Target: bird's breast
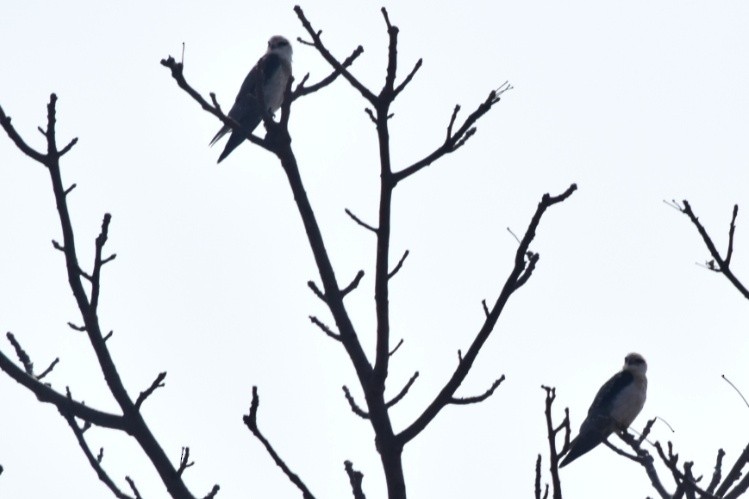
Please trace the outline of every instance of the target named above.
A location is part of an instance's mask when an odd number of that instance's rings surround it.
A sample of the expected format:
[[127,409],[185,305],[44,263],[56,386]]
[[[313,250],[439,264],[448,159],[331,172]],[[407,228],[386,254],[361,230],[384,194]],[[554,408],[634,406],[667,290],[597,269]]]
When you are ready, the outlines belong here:
[[267,81],[264,88],[264,98],[268,105],[270,112],[273,113],[279,109],[283,101],[284,94],[290,75],[290,68],[281,65]]
[[636,380],[628,386],[622,390],[618,397],[614,401],[611,407],[611,416],[617,424],[621,430],[628,428],[643,408],[645,401],[647,384],[645,379],[640,380]]

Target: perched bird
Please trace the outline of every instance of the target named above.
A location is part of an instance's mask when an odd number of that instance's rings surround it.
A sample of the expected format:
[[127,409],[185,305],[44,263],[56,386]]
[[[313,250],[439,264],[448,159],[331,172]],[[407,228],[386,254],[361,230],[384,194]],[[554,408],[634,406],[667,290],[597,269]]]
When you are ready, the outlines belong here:
[[601,387],[589,409],[588,414],[581,426],[579,434],[570,444],[569,451],[559,466],[563,467],[589,451],[607,439],[612,432],[626,430],[643,408],[646,397],[647,385],[646,373],[647,369],[646,361],[640,354],[631,353],[625,357],[625,362],[622,370],[613,376]]
[[272,36],[268,42],[268,49],[246,76],[228,116],[233,119],[241,125],[242,130],[232,130],[230,126],[224,125],[213,138],[210,143],[211,146],[228,132],[232,132],[223,151],[218,159],[218,164],[224,159],[238,146],[245,140],[247,133],[251,133],[262,121],[263,113],[257,90],[262,84],[262,95],[268,111],[271,115],[279,109],[283,101],[285,89],[291,74],[291,67],[292,49],[288,40],[281,36]]

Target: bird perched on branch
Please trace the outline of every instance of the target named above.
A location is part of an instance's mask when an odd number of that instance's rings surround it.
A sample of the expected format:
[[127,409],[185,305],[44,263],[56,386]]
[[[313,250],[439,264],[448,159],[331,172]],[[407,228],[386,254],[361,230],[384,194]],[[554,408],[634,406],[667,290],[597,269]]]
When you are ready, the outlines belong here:
[[280,108],[288,81],[291,75],[291,67],[292,49],[288,40],[281,36],[272,36],[268,42],[268,47],[266,53],[257,62],[246,77],[241,87],[228,116],[236,121],[243,129],[235,130],[225,124],[210,141],[211,146],[227,133],[232,132],[223,151],[218,159],[218,164],[246,139],[247,134],[252,132],[260,123],[263,117],[262,105],[260,101],[261,96],[268,111],[271,115]]
[[570,444],[568,453],[561,463],[560,468],[565,466],[592,449],[607,439],[609,435],[615,431],[625,431],[630,425],[643,408],[646,397],[647,385],[646,373],[647,369],[646,361],[640,354],[631,353],[625,357],[625,362],[622,370],[613,376],[601,387],[589,409],[588,414],[581,426],[579,434]]

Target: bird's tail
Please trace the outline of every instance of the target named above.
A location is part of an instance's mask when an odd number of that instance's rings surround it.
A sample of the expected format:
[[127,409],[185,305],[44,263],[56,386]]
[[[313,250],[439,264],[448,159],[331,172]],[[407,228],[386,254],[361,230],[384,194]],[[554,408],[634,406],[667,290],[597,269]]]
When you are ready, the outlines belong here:
[[212,146],[227,133],[230,129],[231,128],[225,125],[217,132],[217,133],[212,139],[209,144],[209,146]]
[[569,464],[601,443],[608,437],[608,434],[595,431],[591,431],[582,433],[570,443],[570,450],[560,464],[560,468],[561,468]]

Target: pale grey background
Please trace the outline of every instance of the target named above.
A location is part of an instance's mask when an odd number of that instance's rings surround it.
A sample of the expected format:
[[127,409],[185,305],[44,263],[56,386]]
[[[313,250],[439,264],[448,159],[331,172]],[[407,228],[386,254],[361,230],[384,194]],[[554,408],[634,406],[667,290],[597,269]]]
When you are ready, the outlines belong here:
[[[546,451],[541,383],[558,386],[558,414],[569,405],[576,430],[598,386],[619,368],[626,353],[637,350],[649,360],[650,397],[635,427],[656,415],[667,419],[677,433],[657,424],[654,436],[675,441],[681,456],[697,460],[696,473],[710,475],[718,445],[733,459],[747,442],[746,407],[720,376],[724,373],[747,391],[747,302],[722,278],[697,266],[708,254],[688,220],[661,200],[688,198],[724,251],[731,206],[741,204],[734,268],[749,281],[748,87],[749,5],[740,1],[520,2],[434,2],[386,3],[400,31],[401,77],[423,56],[424,67],[396,105],[392,128],[393,161],[402,167],[426,154],[440,142],[454,103],[469,111],[506,79],[515,87],[483,121],[468,146],[401,185],[394,200],[393,260],[408,248],[412,255],[392,286],[393,335],[407,340],[393,361],[390,388],[395,393],[417,368],[422,375],[394,414],[397,430],[412,420],[446,379],[483,318],[480,299],[494,299],[511,266],[516,243],[505,227],[522,233],[543,192],[559,193],[575,181],[580,191],[545,216],[534,246],[542,256],[532,280],[511,301],[460,394],[479,394],[502,372],[508,379],[489,402],[476,406],[447,408],[404,453],[411,497],[531,497],[535,456]],[[241,423],[254,384],[260,385],[260,427],[318,497],[351,497],[342,462],[350,458],[363,473],[367,497],[384,497],[384,485],[369,425],[352,415],[339,387],[357,382],[342,348],[308,323],[307,315],[328,316],[305,284],[317,275],[284,175],[271,154],[245,144],[217,168],[218,149],[206,145],[220,125],[179,90],[158,60],[186,46],[186,76],[202,92],[215,91],[226,109],[271,35],[300,36],[303,32],[289,2],[59,2],[7,0],[0,15],[0,103],[29,142],[39,148],[49,92],[58,92],[59,141],[79,136],[79,145],[64,159],[64,179],[79,186],[70,198],[81,256],[89,263],[103,212],[113,213],[110,247],[119,257],[104,273],[101,320],[116,333],[109,344],[130,392],[137,395],[160,370],[168,370],[167,385],[145,404],[144,414],[169,454],[178,460],[181,445],[190,445],[196,462],[186,478],[195,495],[205,495],[217,481],[223,498],[300,496]],[[3,137],[0,141],[0,328],[14,332],[40,367],[59,355],[63,359],[50,381],[96,407],[114,410],[84,336],[68,329],[65,322],[78,320],[60,254],[49,243],[60,234],[47,174]],[[367,346],[373,347],[372,237],[344,216],[345,206],[374,221],[378,178],[375,137],[361,98],[343,81],[294,105],[291,126],[300,168],[342,282],[362,267],[369,273],[348,303]],[[0,377],[0,497],[111,497],[87,464],[64,420],[7,377]],[[317,1],[302,6],[331,49],[342,58],[362,43],[366,51],[353,70],[371,89],[381,88],[387,40],[378,2]],[[562,472],[566,498],[633,498],[653,494],[642,469],[601,447]],[[96,428],[87,433],[93,447],[105,446],[104,463],[120,485],[131,474],[146,498],[164,497],[163,487],[132,441]],[[295,43],[294,72],[320,78],[329,71],[314,50]]]

